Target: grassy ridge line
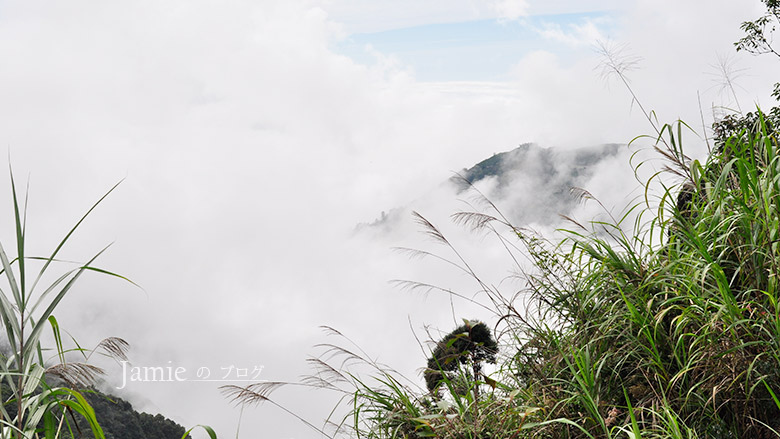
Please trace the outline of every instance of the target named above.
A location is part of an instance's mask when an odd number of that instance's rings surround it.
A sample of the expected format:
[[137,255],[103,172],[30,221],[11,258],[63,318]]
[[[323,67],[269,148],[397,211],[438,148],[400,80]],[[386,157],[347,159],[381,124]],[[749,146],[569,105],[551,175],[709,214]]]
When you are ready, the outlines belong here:
[[[527,294],[533,297],[532,314],[496,295],[492,302],[503,314],[503,361],[499,371],[488,380],[475,380],[465,366],[460,376],[446,383],[443,394],[435,395],[405,385],[389,368],[376,368],[373,381],[355,378],[349,427],[359,437],[375,438],[602,437],[775,437],[780,427],[780,409],[775,396],[780,388],[780,309],[777,278],[780,267],[780,162],[774,122],[759,114],[746,117],[747,126],[718,138],[707,163],[687,162],[682,150],[683,123],[660,128],[668,149],[660,150],[670,162],[669,170],[688,179],[675,188],[668,188],[659,196],[660,206],[634,205],[638,220],[633,224],[623,224],[627,216],[569,232],[565,242],[556,246],[511,227],[535,262],[536,271],[528,277]],[[490,228],[508,224],[503,217],[476,213],[471,217],[477,226]],[[652,235],[663,239],[661,245],[650,245]],[[349,360],[361,362],[357,354]]]
[[[475,380],[466,366],[459,377],[447,382],[443,394],[436,395],[405,386],[390,369],[378,368],[373,383],[355,377],[349,428],[360,438],[512,438],[569,438],[622,437],[699,438],[776,437],[780,427],[780,306],[777,277],[780,266],[780,159],[774,127],[778,123],[758,113],[745,118],[744,127],[716,140],[716,148],[705,163],[687,162],[682,151],[682,124],[660,128],[669,149],[661,150],[670,162],[669,170],[687,178],[678,188],[667,188],[660,196],[660,209],[639,204],[636,224],[622,224],[628,216],[596,224],[589,230],[570,231],[564,243],[556,246],[512,228],[535,262],[536,270],[528,279],[528,292],[533,298],[532,315],[510,302],[493,301],[503,312],[503,363],[490,380]],[[507,224],[503,218],[479,213],[472,218],[483,228]],[[648,236],[663,237],[663,245],[649,245]]]

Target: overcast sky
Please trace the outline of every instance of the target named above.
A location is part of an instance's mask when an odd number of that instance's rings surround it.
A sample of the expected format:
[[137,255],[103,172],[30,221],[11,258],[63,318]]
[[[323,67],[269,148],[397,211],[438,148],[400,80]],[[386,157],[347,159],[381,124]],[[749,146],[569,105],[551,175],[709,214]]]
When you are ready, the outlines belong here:
[[[768,95],[779,65],[773,60],[734,53],[732,43],[740,37],[739,24],[762,13],[759,0],[601,0],[441,0],[85,1],[54,2],[4,0],[0,2],[0,142],[7,150],[19,180],[30,180],[29,238],[32,253],[45,254],[94,201],[120,179],[125,179],[75,237],[63,258],[85,261],[107,243],[114,243],[97,265],[127,275],[143,289],[106,277],[90,276],[56,313],[62,326],[86,347],[109,335],[130,341],[134,366],[177,365],[191,372],[208,366],[214,375],[225,375],[221,368],[264,366],[260,380],[295,380],[308,369],[305,360],[325,338],[318,325],[331,325],[358,341],[368,351],[412,376],[425,359],[412,334],[428,323],[445,331],[476,311],[434,295],[426,298],[390,287],[389,279],[434,280],[471,294],[476,287],[433,261],[410,260],[389,250],[394,246],[429,246],[409,216],[390,233],[355,233],[356,224],[374,221],[384,211],[411,204],[452,233],[448,215],[459,206],[454,195],[439,186],[456,171],[528,141],[562,150],[604,143],[625,143],[652,130],[621,83],[599,75],[596,40],[625,46],[625,55],[641,61],[628,76],[644,107],[655,111],[662,123],[682,118],[696,128],[713,121],[713,106],[750,109],[771,104]],[[216,383],[191,381],[167,384],[132,383],[122,394],[141,410],[160,412],[187,426],[210,423],[222,437],[234,437],[239,411],[219,395]],[[273,406],[245,409],[241,437],[313,438],[317,435]],[[633,195],[629,165],[616,159],[603,168],[587,188],[617,208]],[[282,390],[275,397],[314,422],[328,414],[327,396]],[[492,260],[483,239],[464,235],[462,245],[497,282],[510,273],[501,255]],[[720,59],[733,71],[739,101],[721,87]],[[9,197],[0,220],[0,238],[10,247],[12,211]],[[108,385],[120,385],[121,367],[109,368]],[[685,141],[701,157],[703,142],[692,134]]]

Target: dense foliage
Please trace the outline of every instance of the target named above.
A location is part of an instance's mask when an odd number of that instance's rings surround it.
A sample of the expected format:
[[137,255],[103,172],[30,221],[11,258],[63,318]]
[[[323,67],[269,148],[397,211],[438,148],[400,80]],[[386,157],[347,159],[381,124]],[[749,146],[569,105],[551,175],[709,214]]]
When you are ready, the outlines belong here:
[[[378,368],[379,387],[354,379],[353,428],[360,438],[513,438],[571,438],[620,437],[707,438],[776,437],[780,431],[780,222],[780,146],[772,123],[761,112],[738,119],[733,132],[723,127],[707,162],[687,161],[681,146],[682,124],[664,127],[658,140],[674,174],[686,178],[674,189],[665,189],[657,203],[635,205],[636,222],[625,224],[630,215],[570,232],[564,242],[554,245],[514,227],[499,215],[471,214],[472,225],[492,229],[499,224],[509,226],[534,262],[535,269],[528,274],[523,306],[493,295],[492,304],[502,313],[504,344],[499,370],[489,378],[450,365],[457,375],[446,375],[442,364],[457,365],[454,341],[464,339],[470,328],[461,326],[436,345],[425,374],[429,390],[443,387],[432,396],[405,385],[391,370]],[[432,234],[440,233],[429,222]]]
[[[107,439],[182,439],[185,435],[185,428],[160,414],[154,415],[136,412],[130,403],[120,398],[103,394],[99,392],[91,392],[87,394],[87,399],[93,408]],[[82,421],[78,423],[79,427],[84,434],[83,438],[92,438],[87,425]]]
[[461,365],[468,365],[472,369],[466,371],[472,380],[481,379],[482,362],[495,363],[498,347],[487,325],[481,322],[467,322],[448,334],[438,343],[427,362],[427,367],[424,373],[426,384],[429,391],[434,394],[442,383],[447,380],[452,380],[454,374]]
[[[185,428],[160,414],[154,415],[136,412],[130,403],[120,398],[107,395],[95,390],[81,390],[86,401],[94,411],[95,418],[99,421],[102,432],[106,439],[182,439],[185,435]],[[90,439],[95,437],[87,420],[78,416],[71,416],[70,424],[61,431],[60,438],[81,438]],[[6,386],[0,386],[0,394],[6,399],[12,396],[10,389]],[[16,416],[16,408],[13,404],[9,404],[6,409],[11,417]],[[39,431],[43,431],[42,421],[38,426]],[[53,381],[57,381],[56,377]]]
[[[343,342],[323,345],[325,354],[311,360],[317,372],[300,384],[341,392],[349,410],[346,417],[330,420],[336,434],[308,424],[326,435],[379,439],[648,438],[693,439],[780,438],[780,116],[780,108],[728,116],[713,125],[712,149],[704,162],[688,159],[682,148],[685,122],[657,127],[653,114],[642,110],[655,130],[654,147],[667,162],[666,172],[654,174],[645,184],[645,197],[621,216],[591,223],[589,228],[575,222],[562,241],[553,243],[515,226],[487,199],[483,199],[491,211],[454,213],[454,221],[495,235],[511,257],[507,259],[525,275],[523,290],[506,294],[482,278],[433,223],[414,213],[427,235],[451,251],[452,259],[425,252],[413,253],[446,261],[473,277],[480,289],[473,295],[438,289],[495,312],[498,344],[485,324],[461,326],[434,344],[423,375],[427,389],[375,360],[338,331],[327,328]],[[735,44],[738,50],[780,56],[772,46],[771,34],[780,22],[780,2],[764,0],[767,14],[741,26],[747,36]],[[272,390],[289,383],[262,383],[226,392],[238,403],[269,402]],[[493,156],[462,180],[471,183],[501,166],[501,156]],[[614,70],[635,97],[618,61],[605,50],[607,68]],[[497,363],[494,373],[481,373],[482,361]],[[404,285],[429,291],[438,287],[411,282]],[[518,252],[531,259],[531,270],[519,263]],[[480,343],[475,343],[473,329],[482,326]],[[581,198],[593,198],[582,189]],[[780,84],[773,93],[780,99]]]
[[[682,150],[684,122],[661,127],[654,138],[656,149],[668,163],[666,173],[656,174],[646,183],[646,197],[623,216],[567,231],[563,242],[552,243],[514,226],[488,201],[493,212],[455,213],[455,221],[495,233],[510,252],[514,245],[523,248],[534,268],[525,272],[525,290],[506,296],[478,276],[433,224],[418,216],[426,232],[455,253],[454,263],[474,277],[499,319],[501,347],[497,370],[488,377],[457,366],[459,361],[441,362],[447,351],[467,328],[459,328],[435,346],[424,375],[429,392],[419,391],[391,369],[373,363],[362,356],[349,357],[375,367],[374,384],[320,360],[320,370],[331,370],[355,389],[351,395],[351,422],[341,423],[361,438],[641,438],[768,438],[780,435],[780,145],[780,108],[728,116],[713,125],[712,148],[706,161],[690,160]],[[768,38],[780,18],[777,1],[764,0],[768,11],[764,17],[742,25],[748,36],[736,44],[739,50],[777,54]],[[498,232],[503,226],[515,239],[515,243]],[[660,182],[661,192],[653,197],[653,182]]]
[[[641,437],[706,438],[777,437],[780,426],[780,256],[780,147],[772,124],[759,113],[740,119],[737,129],[716,139],[716,147],[705,163],[687,162],[681,148],[681,127],[665,126],[659,141],[674,173],[687,179],[678,185],[686,190],[665,189],[655,207],[651,203],[635,206],[636,222],[625,224],[630,215],[597,224],[593,230],[570,231],[564,242],[554,245],[509,225],[500,215],[471,214],[477,227],[509,226],[534,261],[535,269],[528,274],[523,307],[510,300],[491,302],[502,312],[505,338],[499,370],[488,378],[462,371],[434,398],[403,385],[387,368],[380,372],[380,388],[357,380],[352,412],[358,436],[372,438],[509,438],[514,437],[547,438]],[[445,341],[434,348],[432,360],[452,344]]]
[[[513,382],[532,396],[526,403],[544,409],[548,419],[563,418],[574,423],[547,423],[542,430],[556,437],[612,436],[625,429],[674,437],[672,429],[687,437],[773,437],[780,428],[780,406],[774,394],[780,389],[780,306],[778,295],[780,212],[780,161],[777,138],[760,116],[757,124],[729,135],[704,165],[694,162],[683,173],[691,178],[686,183],[694,192],[687,203],[675,203],[670,193],[665,194],[665,209],[643,229],[635,229],[632,235],[623,234],[615,223],[607,236],[576,234],[570,237],[571,251],[564,253],[535,252],[540,270],[531,280],[532,293],[541,302],[545,324],[519,326],[529,341],[520,344]],[[671,237],[662,246],[649,246],[647,236],[653,232]]]

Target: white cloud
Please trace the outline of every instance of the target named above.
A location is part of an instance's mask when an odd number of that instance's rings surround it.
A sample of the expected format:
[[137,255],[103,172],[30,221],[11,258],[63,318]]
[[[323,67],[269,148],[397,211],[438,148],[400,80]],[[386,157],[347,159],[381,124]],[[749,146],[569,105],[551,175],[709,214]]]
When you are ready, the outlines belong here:
[[574,47],[584,47],[595,44],[598,41],[605,41],[608,39],[599,28],[596,20],[586,19],[580,24],[570,24],[565,28],[558,23],[548,22],[544,22],[542,26],[536,30],[542,37]]
[[527,15],[529,6],[528,2],[525,0],[491,0],[490,3],[491,8],[497,13],[499,19],[508,20],[517,20],[517,19]]
[[[126,175],[127,179],[75,238],[81,244],[67,249],[67,259],[84,259],[106,242],[117,241],[100,265],[127,275],[145,288],[146,294],[120,282],[92,277],[63,306],[59,322],[87,346],[106,335],[124,336],[133,344],[132,359],[138,364],[176,361],[188,367],[265,364],[264,379],[295,379],[304,371],[309,346],[320,341],[318,324],[336,325],[365,345],[385,333],[383,358],[412,372],[422,361],[405,317],[410,314],[415,328],[429,322],[446,327],[452,320],[447,299],[431,297],[428,301],[389,288],[387,279],[428,277],[471,292],[471,285],[443,268],[411,262],[388,251],[390,245],[416,245],[421,241],[408,221],[403,237],[351,238],[355,223],[372,220],[383,210],[406,204],[465,166],[527,141],[562,147],[626,141],[647,130],[622,87],[607,88],[592,70],[598,59],[581,45],[572,60],[537,50],[517,62],[507,83],[419,83],[405,66],[378,53],[381,62],[364,67],[330,51],[329,46],[367,17],[377,24],[388,9],[352,10],[356,3],[342,3],[342,14],[355,16],[353,24],[337,21],[337,14],[322,2],[185,1],[116,3],[79,1],[43,7],[33,2],[5,2],[0,23],[0,143],[10,147],[17,175],[32,174],[29,237],[40,254],[61,235],[103,190]],[[646,61],[645,68],[632,75],[637,92],[666,120],[679,116],[697,121],[696,92],[714,49],[726,50],[734,39],[747,2],[723,2],[706,9],[674,3],[675,16],[668,15],[670,1],[641,2],[621,20],[622,35]],[[204,382],[184,385],[135,387],[149,405],[186,424],[213,424],[222,435],[232,433],[238,412]],[[313,437],[310,432],[271,407],[246,410],[241,433]],[[398,25],[489,16],[469,2],[460,2],[455,16],[442,1],[419,11],[409,4],[395,13]],[[464,240],[467,251],[479,252],[482,244],[447,223],[454,199],[427,211],[435,221]],[[312,419],[327,412],[314,395],[280,394]],[[495,2],[507,19],[526,12],[524,2]],[[599,28],[586,26],[561,30],[576,40],[589,39]],[[500,279],[508,270],[495,263],[483,269]],[[10,233],[7,212],[0,216],[0,238]],[[608,180],[593,183],[606,190],[614,189]]]

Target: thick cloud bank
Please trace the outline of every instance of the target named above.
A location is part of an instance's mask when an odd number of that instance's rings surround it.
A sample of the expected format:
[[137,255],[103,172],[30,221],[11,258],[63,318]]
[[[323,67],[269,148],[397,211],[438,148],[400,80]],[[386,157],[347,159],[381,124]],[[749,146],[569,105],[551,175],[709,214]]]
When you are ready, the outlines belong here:
[[[333,49],[352,33],[435,23],[490,19],[519,22],[529,13],[563,13],[536,1],[434,2],[401,8],[394,2],[324,1],[220,1],[48,2],[12,0],[0,3],[0,144],[6,146],[20,183],[30,176],[28,254],[46,254],[89,206],[117,181],[125,179],[62,251],[62,259],[84,261],[108,243],[115,242],[97,265],[127,276],[144,288],[96,275],[87,277],[56,313],[61,324],[85,347],[114,334],[132,343],[131,360],[137,366],[174,365],[190,372],[188,382],[130,383],[124,395],[145,411],[159,411],[185,425],[212,424],[222,436],[234,433],[240,411],[219,394],[217,382],[197,381],[196,371],[207,367],[215,380],[243,368],[263,367],[260,379],[294,380],[307,371],[305,357],[322,338],[320,323],[338,327],[383,360],[413,374],[424,358],[410,330],[429,324],[448,330],[455,318],[478,313],[467,307],[451,310],[449,298],[431,294],[427,298],[394,289],[388,279],[441,280],[443,287],[474,291],[470,281],[428,261],[411,260],[390,250],[393,246],[422,247],[429,245],[408,216],[394,234],[355,235],[355,224],[372,222],[380,212],[424,198],[430,190],[437,201],[418,208],[476,255],[495,252],[488,244],[449,222],[449,213],[463,207],[454,191],[438,186],[458,170],[529,141],[549,148],[550,164],[576,147],[630,141],[635,135],[652,132],[621,84],[598,77],[599,58],[585,41],[602,32],[598,22],[538,29],[538,39],[559,41],[567,50],[532,50],[513,60],[502,82],[420,82],[404,59],[366,48],[373,61],[364,65]],[[643,58],[641,69],[631,72],[632,88],[662,120],[700,120],[698,90],[709,122],[711,105],[734,105],[708,74],[719,53],[731,53],[731,43],[739,37],[739,23],[760,14],[759,1],[717,1],[706,5],[640,0],[622,3],[612,15],[613,40],[630,43],[631,52]],[[552,174],[531,168],[505,182],[483,182],[481,188],[520,220],[539,221],[550,217],[558,206],[530,196],[548,184],[564,185],[576,168],[560,167],[549,184],[535,180]],[[316,437],[315,433],[270,405],[245,409],[240,433],[247,437]],[[604,160],[582,186],[618,207],[634,188],[632,170],[617,156]],[[737,91],[743,107],[765,102],[770,82],[763,58],[738,57],[753,77]],[[329,401],[315,392],[278,391],[279,402],[314,421],[327,414]],[[512,274],[497,253],[479,266],[499,280]],[[10,209],[0,216],[0,238],[7,248],[13,233]],[[121,366],[108,364],[107,386],[121,385]],[[577,1],[571,10],[610,9],[616,2],[598,1],[592,9]],[[703,142],[691,133],[688,146],[701,156]]]

